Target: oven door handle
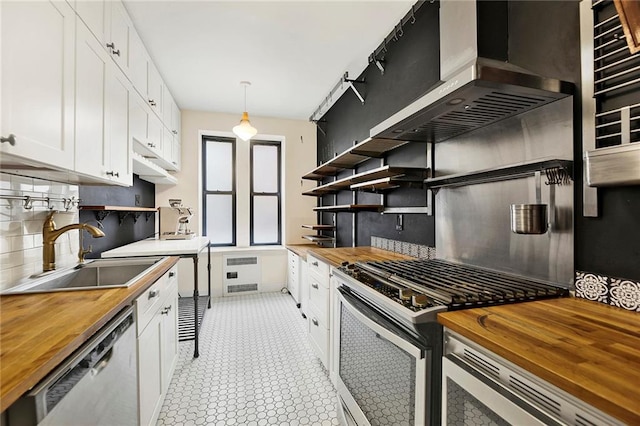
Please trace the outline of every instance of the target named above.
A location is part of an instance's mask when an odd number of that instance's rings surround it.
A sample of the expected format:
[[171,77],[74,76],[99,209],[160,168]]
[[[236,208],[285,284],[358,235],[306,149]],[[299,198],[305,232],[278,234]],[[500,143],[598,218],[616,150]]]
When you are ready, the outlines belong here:
[[425,358],[425,352],[420,348],[410,343],[376,322],[372,320],[364,313],[357,308],[350,300],[352,297],[342,291],[338,293],[342,305],[362,323],[381,337],[408,353],[416,359],[421,359]]

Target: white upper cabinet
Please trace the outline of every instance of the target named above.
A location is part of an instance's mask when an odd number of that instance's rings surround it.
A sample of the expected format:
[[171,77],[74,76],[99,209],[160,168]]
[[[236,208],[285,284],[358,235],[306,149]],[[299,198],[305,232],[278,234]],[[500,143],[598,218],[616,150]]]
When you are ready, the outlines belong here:
[[[0,136],[7,139],[13,134],[14,145],[7,143],[0,144],[0,152],[21,158],[20,159],[72,170],[74,157],[73,121],[74,101],[74,44],[75,14],[66,1],[11,2],[1,1],[0,5],[1,27],[0,48],[2,65],[0,97],[2,103]],[[12,157],[3,155],[2,163],[12,162]]]
[[112,65],[108,68],[107,81],[107,139],[109,148],[108,152],[109,156],[109,170],[106,171],[110,179],[124,185],[131,186],[133,182],[132,159],[132,141],[129,130],[129,119],[128,115],[130,102],[133,95],[129,81],[121,72]]
[[75,136],[76,140],[75,159],[75,171],[98,179],[123,185],[132,185],[131,143],[129,139],[129,83],[127,79],[109,58],[109,53],[105,51],[83,22],[78,22],[76,45],[76,117]]
[[120,1],[109,1],[110,13],[110,35],[107,41],[106,45],[115,61],[125,74],[129,76],[130,52],[130,40],[134,31],[133,25],[123,5]]
[[130,60],[129,67],[131,80],[135,88],[141,96],[147,100],[148,88],[149,57],[144,45],[137,32],[133,31],[130,40]]
[[164,84],[162,79],[158,71],[153,62],[149,61],[148,66],[149,70],[148,75],[148,92],[147,94],[148,98],[147,100],[149,104],[159,117],[162,117],[163,100]]
[[103,0],[93,0],[89,1],[85,0],[78,0],[74,3],[76,12],[85,24],[102,45],[104,47],[110,35],[110,32],[108,15],[109,11],[107,9],[109,6],[107,1]]

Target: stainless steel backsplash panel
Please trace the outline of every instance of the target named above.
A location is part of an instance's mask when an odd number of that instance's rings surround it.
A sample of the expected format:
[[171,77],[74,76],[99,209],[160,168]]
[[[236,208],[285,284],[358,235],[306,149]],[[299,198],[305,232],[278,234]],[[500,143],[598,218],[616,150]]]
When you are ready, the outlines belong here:
[[[533,177],[459,187],[440,189],[435,197],[436,209],[436,245],[438,258],[534,277],[571,286],[574,276],[573,185],[544,185],[545,177],[543,172],[542,202],[549,205],[550,230],[544,235],[523,235],[510,232],[509,204],[535,203],[535,182]],[[568,98],[459,138],[435,145],[436,176],[467,172],[544,158],[551,158],[573,160],[573,132],[572,99]],[[555,207],[551,211],[551,200]]]

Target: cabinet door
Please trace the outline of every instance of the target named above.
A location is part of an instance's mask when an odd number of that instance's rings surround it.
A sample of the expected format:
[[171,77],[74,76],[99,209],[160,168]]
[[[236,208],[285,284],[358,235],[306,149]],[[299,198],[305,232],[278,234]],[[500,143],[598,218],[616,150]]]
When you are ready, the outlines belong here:
[[79,0],[75,2],[75,11],[89,29],[103,46],[106,46],[106,41],[109,36],[107,6],[107,2],[104,0]]
[[138,363],[139,423],[144,426],[154,424],[160,409],[162,402],[162,368],[161,359],[162,345],[162,326],[161,315],[157,313],[138,338]]
[[76,111],[75,134],[76,138],[75,157],[75,170],[82,173],[107,179],[108,158],[109,154],[106,138],[106,97],[107,67],[111,61],[107,53],[83,23],[79,20],[77,28],[76,53]]
[[165,127],[163,127],[162,158],[164,164],[166,169],[173,170],[172,166],[173,144],[173,135],[171,131]]
[[110,19],[110,31],[109,46],[112,57],[125,74],[129,75],[129,57],[130,53],[129,46],[131,34],[134,30],[132,23],[123,5],[119,0],[109,2],[111,8]]
[[161,311],[162,321],[162,385],[163,394],[167,391],[173,374],[177,358],[178,344],[178,304],[177,281],[170,295],[166,300]]
[[180,171],[181,169],[181,145],[180,140],[175,137],[175,135],[174,134],[173,147],[173,153],[172,158],[173,156],[172,162],[175,167],[175,171]]
[[0,136],[15,135],[15,146],[5,143],[0,144],[0,152],[12,154],[27,159],[65,169],[73,169],[74,155],[73,124],[74,98],[74,66],[75,14],[69,4],[63,1],[13,2],[1,1],[0,6],[0,50],[2,67],[1,78],[1,111]]
[[120,70],[116,69],[115,65],[110,64],[108,76],[107,94],[108,116],[108,139],[109,169],[106,173],[110,176],[111,180],[120,184],[131,186],[133,182],[131,138],[129,132],[129,122],[130,84],[125,76]]
[[146,146],[148,135],[148,112],[146,102],[138,96],[133,93],[130,100],[129,119],[129,128],[131,137],[133,141]]
[[165,126],[172,130],[174,129],[172,121],[173,110],[172,105],[174,102],[173,98],[165,84],[163,87],[163,109],[162,107],[163,115],[163,121]]
[[161,157],[163,153],[163,148],[164,128],[160,120],[153,112],[149,111],[148,116],[148,138],[147,145],[148,147],[156,157]]
[[158,115],[162,118],[162,109],[163,103],[162,99],[163,93],[163,82],[161,77],[157,69],[151,60],[148,64],[149,75],[148,73],[148,100],[149,104]]
[[149,59],[148,54],[141,39],[135,30],[133,30],[130,39],[130,60],[129,67],[131,80],[137,92],[146,99],[148,92],[148,65]]

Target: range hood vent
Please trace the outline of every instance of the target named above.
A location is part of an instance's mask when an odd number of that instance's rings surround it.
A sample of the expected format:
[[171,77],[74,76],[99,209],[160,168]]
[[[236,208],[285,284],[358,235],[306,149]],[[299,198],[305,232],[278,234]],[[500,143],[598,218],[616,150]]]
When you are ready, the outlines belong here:
[[[508,54],[502,55],[502,60],[485,58],[479,55],[479,40],[483,37],[477,32],[481,23],[476,17],[483,2],[441,1],[440,6],[440,82],[424,95],[370,130],[371,137],[435,143],[447,140],[561,99],[573,94],[574,84],[555,79],[538,76],[508,62]],[[483,31],[493,31],[494,27],[507,29],[508,25],[501,26],[490,23],[483,26]],[[508,8],[504,6],[503,21],[508,19]],[[506,31],[500,38],[509,38]],[[459,31],[463,27],[468,31]]]

